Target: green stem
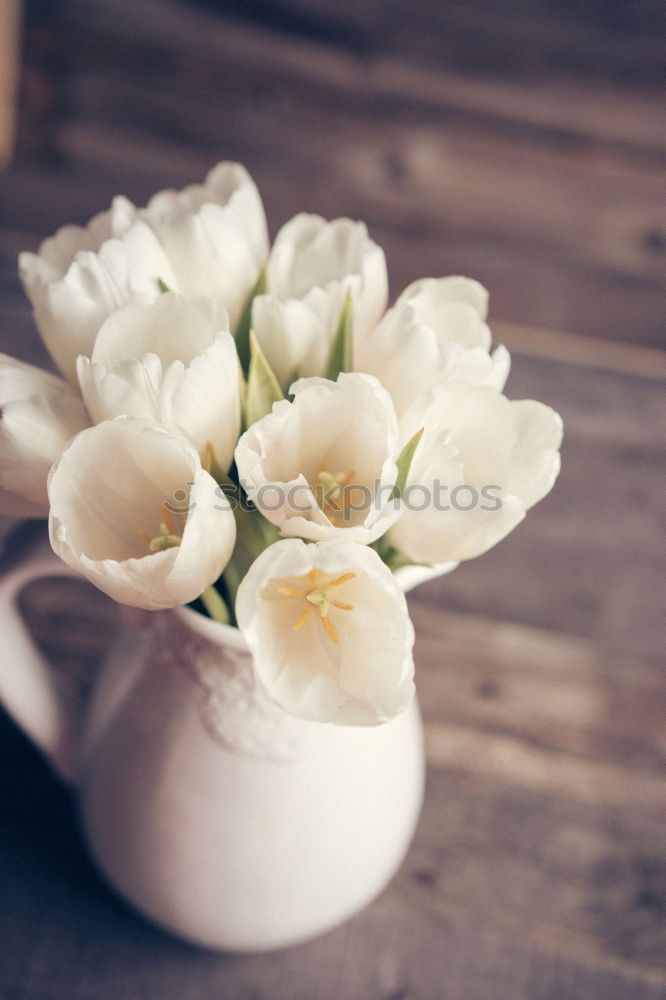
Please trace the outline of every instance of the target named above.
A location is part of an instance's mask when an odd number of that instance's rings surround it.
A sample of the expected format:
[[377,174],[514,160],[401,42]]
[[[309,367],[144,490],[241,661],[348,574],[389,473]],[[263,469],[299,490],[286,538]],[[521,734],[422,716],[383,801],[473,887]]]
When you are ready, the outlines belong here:
[[222,624],[230,624],[230,617],[227,605],[215,587],[211,585],[202,592],[200,598],[211,618],[216,621]]

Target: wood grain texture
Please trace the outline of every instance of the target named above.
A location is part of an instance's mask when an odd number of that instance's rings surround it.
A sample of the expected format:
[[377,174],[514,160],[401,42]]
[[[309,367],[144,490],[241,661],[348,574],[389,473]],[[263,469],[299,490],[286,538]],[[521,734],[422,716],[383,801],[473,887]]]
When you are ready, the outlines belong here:
[[[220,17],[171,0],[160,3],[159,18],[152,3],[105,0],[51,4],[28,27],[21,150],[28,161],[41,157],[56,175],[77,173],[82,190],[78,220],[121,190],[138,200],[162,185],[186,183],[224,156],[246,162],[262,188],[274,228],[300,209],[367,218],[374,235],[387,248],[394,291],[422,273],[474,273],[490,287],[496,315],[504,320],[653,345],[662,342],[665,238],[664,117],[656,89],[658,76],[652,7],[614,18],[607,11],[564,6],[559,14],[545,5],[511,1],[502,14],[486,4],[360,4],[358,13],[334,12],[328,4],[223,4],[232,16]],[[32,220],[12,193],[10,176],[2,212],[8,227],[43,235],[62,220],[36,204]],[[587,68],[573,60],[574,39],[598,60]],[[435,38],[441,45],[436,53],[425,51]],[[426,49],[416,59],[417,34]]]
[[[194,4],[172,0],[33,0],[28,4],[18,156],[0,180],[0,349],[37,363],[48,363],[16,276],[16,255],[69,221],[84,222],[120,191],[142,203],[158,188],[199,179],[218,158],[239,158],[251,169],[262,191],[273,231],[299,209],[363,217],[387,252],[393,293],[422,274],[470,273],[490,287],[493,335],[512,349],[511,397],[543,399],[564,417],[563,471],[555,491],[499,547],[410,594],[429,769],[425,810],[411,851],[392,887],[353,922],[311,944],[269,956],[210,955],[171,940],[133,915],[98,881],[77,835],[73,803],[10,722],[0,718],[0,999],[5,1000],[548,1000],[661,1000],[666,990],[665,691],[663,672],[663,550],[660,546],[664,456],[663,258],[665,245],[663,113],[658,90],[664,18],[656,0],[563,2],[544,0],[358,0],[243,0]],[[45,581],[26,590],[20,604],[34,634],[52,661],[86,692],[118,621],[113,605],[85,584]]]
[[0,167],[8,163],[13,153],[16,127],[20,54],[20,38],[21,0],[5,0],[0,6]]

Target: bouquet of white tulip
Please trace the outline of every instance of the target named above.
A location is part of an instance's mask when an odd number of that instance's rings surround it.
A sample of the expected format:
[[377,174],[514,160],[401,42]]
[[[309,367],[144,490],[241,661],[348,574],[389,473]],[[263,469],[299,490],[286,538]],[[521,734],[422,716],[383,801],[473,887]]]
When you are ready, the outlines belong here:
[[20,260],[21,277],[45,344],[64,378],[0,356],[0,513],[48,517],[54,552],[119,602],[153,610],[191,602],[221,622],[239,626],[253,654],[257,678],[271,697],[295,716],[312,720],[367,724],[395,717],[413,697],[413,631],[396,571],[420,565],[425,579],[485,551],[506,535],[551,488],[559,469],[560,417],[535,400],[509,401],[503,394],[510,358],[503,346],[490,353],[486,292],[476,281],[458,277],[420,280],[406,289],[389,311],[385,257],[362,223],[300,214],[284,226],[270,248],[260,195],[241,166],[222,163],[199,185],[159,193],[141,210],[121,197],[83,228],[68,225]]

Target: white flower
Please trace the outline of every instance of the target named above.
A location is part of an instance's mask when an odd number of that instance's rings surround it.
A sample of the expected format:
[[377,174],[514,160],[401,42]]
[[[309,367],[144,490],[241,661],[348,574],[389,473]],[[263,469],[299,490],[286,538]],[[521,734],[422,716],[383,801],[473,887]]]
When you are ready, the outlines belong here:
[[0,515],[45,517],[48,513],[47,480],[49,469],[59,457],[70,438],[88,425],[88,418],[80,398],[64,380],[41,369],[0,353]]
[[253,285],[268,251],[264,211],[256,187],[243,167],[223,162],[209,174],[205,184],[190,187],[181,192],[165,191],[154,196],[146,209],[138,210],[125,198],[114,198],[111,209],[95,217],[86,228],[67,226],[42,244],[38,254],[24,253],[19,257],[20,274],[44,342],[63,373],[74,381],[77,355],[90,355],[96,334],[107,316],[127,303],[153,301],[160,293],[160,282],[185,297],[210,296],[226,308],[234,325]]
[[413,308],[417,320],[434,330],[440,343],[455,342],[466,348],[479,347],[487,351],[490,347],[492,336],[486,322],[488,303],[488,292],[477,280],[456,276],[440,278],[421,279],[413,283],[399,295],[396,305],[407,304]]
[[478,282],[465,278],[451,277],[439,279],[424,279],[407,288],[373,331],[356,340],[353,368],[374,374],[391,395],[399,418],[431,387],[441,381],[455,379],[502,389],[509,373],[510,355],[502,345],[490,355],[488,351],[491,335],[485,321],[488,294]]
[[408,705],[414,694],[412,650],[414,635],[402,590],[374,550],[353,543],[333,541],[310,545],[294,538],[274,543],[256,559],[237,591],[236,613],[239,626],[253,653],[256,675],[270,696],[291,714],[305,719],[346,724],[375,724],[392,718]]
[[235,343],[227,328],[227,316],[217,317],[217,309],[211,300],[186,301],[171,293],[165,293],[149,305],[129,305],[117,311],[105,321],[95,341],[91,359],[79,356],[77,369],[84,400],[94,422],[122,415],[136,416],[163,424],[167,429],[186,436],[200,453],[209,441],[212,445],[218,462],[226,471],[231,463],[240,428],[240,391]]
[[76,379],[75,362],[79,354],[90,354],[96,334],[104,320],[115,310],[131,301],[147,301],[159,295],[159,278],[172,288],[175,281],[169,262],[155,235],[148,226],[137,218],[136,209],[128,200],[117,196],[113,201],[111,209],[95,217],[86,228],[67,226],[42,243],[38,254],[22,253],[19,258],[19,270],[25,291],[33,306],[36,321],[45,344],[61,371],[72,380]]
[[235,520],[232,510],[211,476],[203,470],[195,449],[183,439],[148,421],[119,417],[83,431],[72,440],[49,476],[48,490],[51,507],[49,530],[53,551],[116,601],[150,610],[191,602],[218,578],[228,562],[235,540]]
[[411,463],[401,520],[389,531],[388,539],[395,548],[413,562],[436,564],[475,557],[493,546],[520,522],[528,509],[549,492],[558,474],[562,424],[557,412],[533,400],[510,401],[493,387],[451,381],[433,388],[404,419],[406,437],[420,426],[426,428]]
[[286,388],[295,377],[322,374],[348,293],[352,293],[354,332],[359,336],[370,330],[378,321],[386,306],[388,289],[385,257],[381,248],[370,239],[364,224],[343,218],[328,222],[316,215],[299,214],[284,226],[277,235],[268,260],[268,294],[256,297],[253,304],[252,323],[257,338],[281,385]]
[[175,284],[165,283],[185,297],[211,296],[228,311],[231,328],[235,328],[248,294],[255,283],[268,252],[268,240],[265,216],[259,193],[248,172],[239,164],[224,162],[217,165],[208,175],[204,184],[187,186],[182,192],[163,191],[154,196],[140,215],[156,233],[173,268]]
[[343,537],[350,541],[370,543],[384,533],[400,514],[399,506],[388,501],[396,479],[397,423],[390,397],[372,376],[356,373],[341,373],[336,382],[320,378],[301,379],[292,386],[293,402],[285,400],[274,404],[272,413],[252,425],[241,437],[235,455],[241,484],[266,518],[279,527],[283,536],[322,540]]

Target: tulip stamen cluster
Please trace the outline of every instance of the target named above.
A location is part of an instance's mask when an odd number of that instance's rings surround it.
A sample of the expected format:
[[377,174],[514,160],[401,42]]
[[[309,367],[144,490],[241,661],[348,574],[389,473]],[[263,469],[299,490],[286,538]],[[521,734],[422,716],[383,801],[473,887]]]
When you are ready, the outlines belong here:
[[317,608],[325,633],[331,641],[336,644],[340,643],[339,635],[329,619],[329,611],[332,606],[342,610],[349,611],[354,610],[354,605],[339,600],[331,596],[331,591],[349,581],[356,578],[357,573],[347,572],[322,584],[320,580],[318,568],[313,568],[308,573],[308,579],[315,586],[308,590],[293,587],[279,586],[275,590],[282,595],[307,600],[312,607],[306,607],[300,616],[292,626],[292,631],[299,631],[306,623]]
[[346,487],[350,484],[355,472],[351,470],[347,472],[331,473],[327,468],[327,461],[324,459],[313,484],[313,491],[318,505],[331,524],[335,524],[336,515],[345,511],[352,501],[353,490],[347,491]]
[[172,513],[167,504],[161,504],[161,509],[164,519],[160,524],[159,528],[159,532],[156,536],[152,536],[144,530],[139,529],[137,533],[143,539],[147,546],[150,553],[162,552],[180,545],[182,540],[181,535],[177,531],[173,518]]

